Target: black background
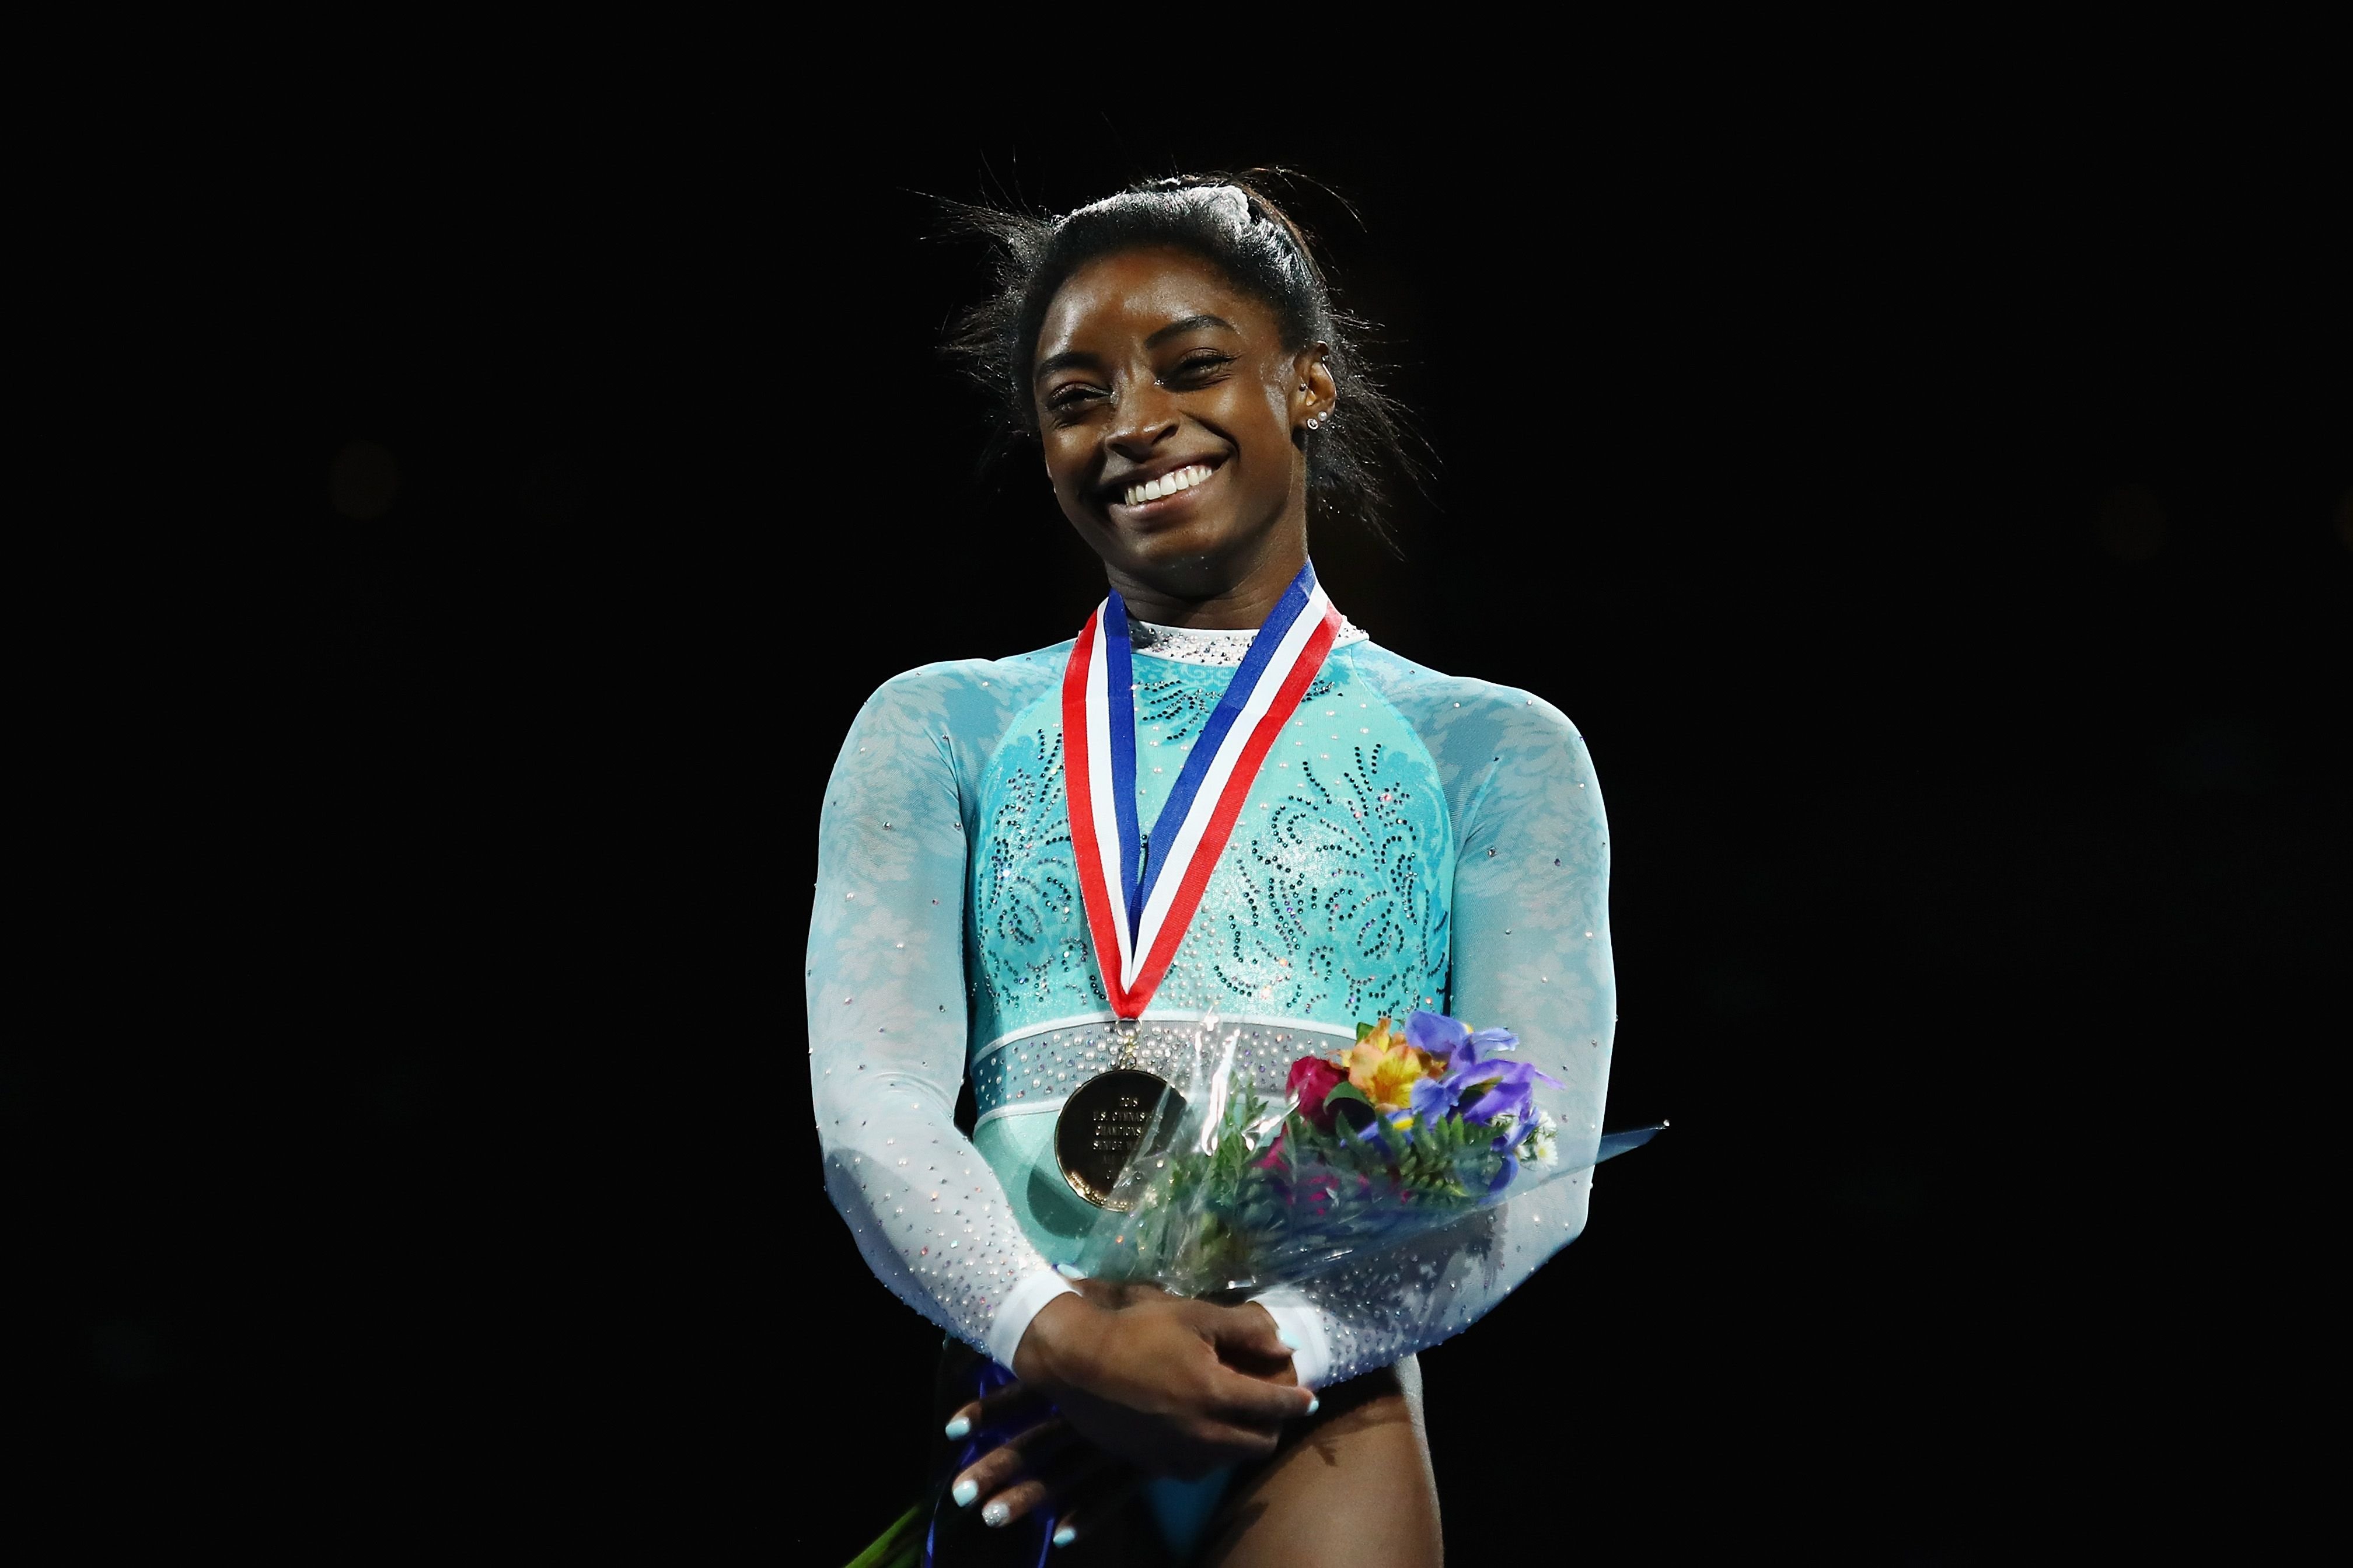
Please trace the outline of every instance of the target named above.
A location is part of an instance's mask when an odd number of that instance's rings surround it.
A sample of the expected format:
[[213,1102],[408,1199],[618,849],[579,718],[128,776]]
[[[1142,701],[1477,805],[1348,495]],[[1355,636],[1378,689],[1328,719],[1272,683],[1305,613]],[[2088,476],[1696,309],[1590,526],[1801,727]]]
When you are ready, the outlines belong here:
[[369,114],[214,161],[154,153],[202,266],[156,266],[158,391],[108,428],[169,458],[138,526],[104,521],[70,630],[29,652],[58,730],[43,844],[63,863],[30,952],[68,1004],[6,1058],[7,1182],[32,1314],[25,1375],[92,1529],[223,1527],[343,1552],[488,1540],[826,1563],[848,1557],[918,1486],[934,1331],[871,1279],[818,1188],[797,984],[819,784],[857,703],[900,668],[1060,640],[1100,590],[1027,448],[985,463],[981,406],[934,352],[980,259],[944,241],[926,195],[1019,199],[1055,211],[1169,168],[1289,162],[1348,195],[1298,197],[1438,458],[1398,520],[1402,561],[1345,530],[1314,542],[1337,602],[1408,658],[1542,692],[1588,735],[1612,819],[1620,1015],[1609,1121],[1675,1126],[1604,1176],[1588,1234],[1465,1338],[1425,1354],[1433,1448],[1458,1561],[1528,1530],[1562,1550],[1783,1548],[1859,1561],[1933,1560],[2245,1521],[2195,1436],[2263,1352],[2212,1355],[2222,1279],[2253,1278],[2284,1332],[2310,1299],[2261,1216],[2297,1170],[2259,1131],[2292,1121],[2323,1047],[2322,985],[2346,950],[2342,648],[2353,557],[2348,318],[2319,237],[2329,195],[2264,125],[2198,104],[2026,120],[2011,106],[1764,116],[1402,110],[1329,124],[982,106],[899,114],[880,140],[762,116],[445,121]]

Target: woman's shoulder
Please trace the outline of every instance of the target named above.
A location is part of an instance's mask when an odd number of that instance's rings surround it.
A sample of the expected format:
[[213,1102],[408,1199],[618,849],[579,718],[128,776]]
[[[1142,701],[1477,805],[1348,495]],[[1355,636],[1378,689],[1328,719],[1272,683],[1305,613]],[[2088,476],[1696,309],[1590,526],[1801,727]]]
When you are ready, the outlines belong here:
[[888,678],[868,694],[850,724],[847,745],[863,747],[868,757],[882,756],[888,749],[876,745],[879,739],[944,748],[963,763],[987,757],[1022,715],[1050,697],[1059,684],[1069,645],[1005,658],[944,660],[921,665]]
[[1341,657],[1430,742],[1451,740],[1479,749],[1502,739],[1519,743],[1578,740],[1577,727],[1556,705],[1527,689],[1475,677],[1449,674],[1411,660],[1375,642],[1366,640],[1341,650]]

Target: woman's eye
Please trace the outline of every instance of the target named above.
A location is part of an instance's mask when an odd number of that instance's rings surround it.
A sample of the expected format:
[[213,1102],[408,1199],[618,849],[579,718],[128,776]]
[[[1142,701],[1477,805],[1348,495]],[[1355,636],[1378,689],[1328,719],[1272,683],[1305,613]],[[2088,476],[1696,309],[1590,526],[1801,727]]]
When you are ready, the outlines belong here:
[[1049,409],[1059,414],[1075,410],[1097,395],[1097,389],[1082,384],[1066,384],[1049,394],[1046,402]]
[[1233,362],[1236,356],[1211,351],[1201,351],[1186,356],[1169,374],[1169,379],[1191,378],[1197,379],[1219,370]]

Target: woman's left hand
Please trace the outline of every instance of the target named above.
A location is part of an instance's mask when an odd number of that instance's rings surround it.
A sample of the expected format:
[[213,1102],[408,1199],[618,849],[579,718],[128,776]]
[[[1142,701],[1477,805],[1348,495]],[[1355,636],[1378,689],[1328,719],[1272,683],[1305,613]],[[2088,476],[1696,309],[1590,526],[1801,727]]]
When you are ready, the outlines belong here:
[[1056,1515],[1055,1544],[1069,1545],[1087,1519],[1116,1508],[1144,1479],[1140,1471],[1086,1440],[1048,1407],[1029,1402],[1018,1384],[963,1407],[955,1418],[978,1429],[1014,1427],[1009,1436],[954,1478],[950,1496],[961,1508],[977,1506],[985,1524],[1002,1528],[1043,1509]]
[[[1092,1521],[1114,1511],[1146,1479],[1141,1470],[1087,1440],[1017,1382],[958,1409],[946,1428],[953,1438],[994,1426],[1008,1432],[999,1444],[955,1477],[950,1494],[960,1507],[978,1506],[986,1524],[1000,1528],[1049,1507],[1057,1518],[1054,1544],[1067,1546]],[[1094,1305],[1116,1310],[1146,1297],[1166,1296],[1155,1287],[1079,1281],[1079,1289]],[[1295,1384],[1295,1372],[1287,1361],[1281,1365],[1238,1367],[1250,1375],[1288,1385]]]

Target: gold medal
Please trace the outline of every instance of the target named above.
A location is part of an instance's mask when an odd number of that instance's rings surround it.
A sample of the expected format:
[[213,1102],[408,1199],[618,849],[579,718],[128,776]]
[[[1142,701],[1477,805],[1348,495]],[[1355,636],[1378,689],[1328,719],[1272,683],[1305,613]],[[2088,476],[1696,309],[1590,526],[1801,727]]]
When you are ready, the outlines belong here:
[[1152,1152],[1165,1150],[1173,1140],[1184,1106],[1183,1098],[1157,1075],[1136,1068],[1114,1068],[1084,1083],[1068,1098],[1058,1119],[1054,1143],[1060,1169],[1072,1190],[1094,1206],[1125,1212],[1130,1203],[1113,1197],[1113,1190],[1130,1160],[1137,1153],[1166,1096],[1166,1110],[1161,1116]]

